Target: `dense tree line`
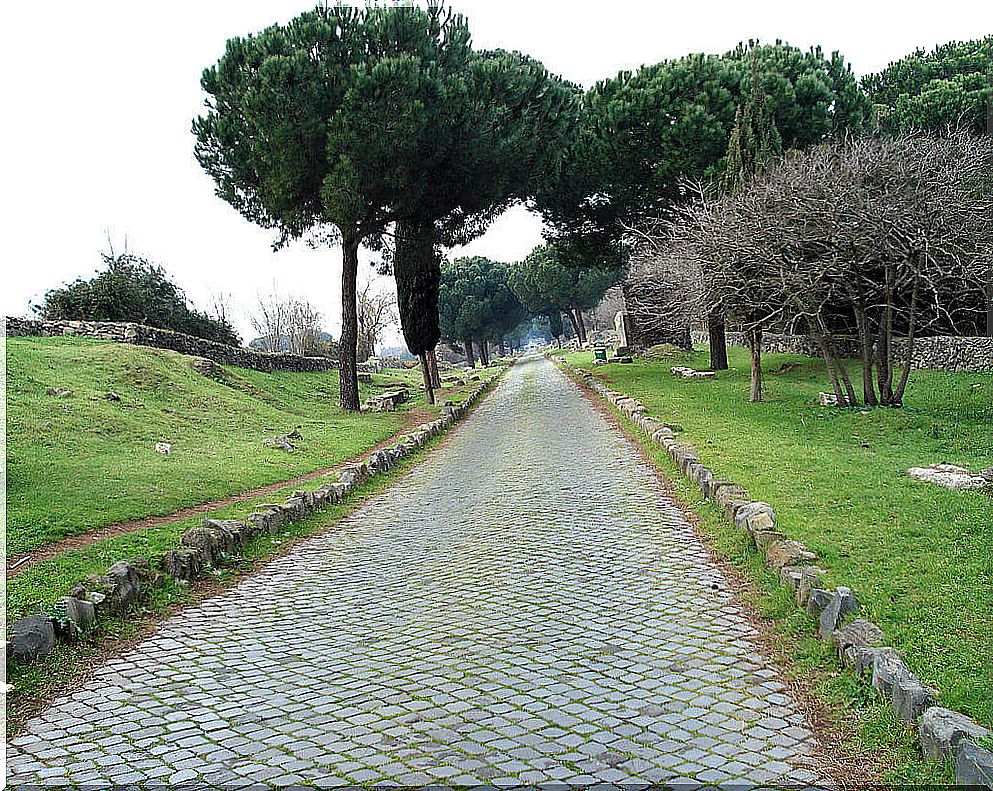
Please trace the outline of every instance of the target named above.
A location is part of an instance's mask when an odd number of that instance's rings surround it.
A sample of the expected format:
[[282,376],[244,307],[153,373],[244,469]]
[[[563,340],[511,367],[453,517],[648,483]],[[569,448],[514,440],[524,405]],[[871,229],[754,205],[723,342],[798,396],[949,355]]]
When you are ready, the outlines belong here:
[[583,312],[595,306],[609,287],[617,282],[621,274],[618,269],[596,266],[579,267],[568,265],[562,251],[554,244],[540,246],[531,252],[525,260],[514,265],[509,271],[509,286],[526,309],[533,315],[548,317],[554,337],[562,336],[562,315],[567,316],[575,334],[583,344],[588,340]]
[[489,343],[495,343],[502,346],[504,338],[527,318],[526,312],[509,284],[509,270],[508,265],[477,256],[446,262],[441,269],[440,298],[440,320],[441,336],[449,343],[461,346],[464,350],[470,365],[474,365],[477,350],[484,366],[489,364]]
[[974,133],[993,132],[993,34],[984,38],[965,42],[951,42],[928,52],[920,50],[892,63],[879,73],[867,76],[863,81],[863,86],[874,105],[880,129],[891,134],[913,130],[945,131],[950,126],[969,130]]

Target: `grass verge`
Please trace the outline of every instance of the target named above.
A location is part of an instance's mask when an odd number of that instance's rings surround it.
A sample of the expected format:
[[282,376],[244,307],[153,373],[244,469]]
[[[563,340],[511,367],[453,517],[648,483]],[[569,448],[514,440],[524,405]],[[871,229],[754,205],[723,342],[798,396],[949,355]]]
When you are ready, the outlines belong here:
[[[223,498],[326,468],[368,450],[413,421],[412,410],[435,416],[441,409],[427,405],[419,388],[419,371],[388,370],[360,387],[362,399],[398,381],[409,386],[413,399],[398,412],[360,414],[339,409],[337,372],[262,372],[216,365],[214,375],[206,376],[191,367],[192,358],[168,351],[84,338],[52,337],[17,337],[6,339],[8,418],[8,497],[7,554],[13,558],[59,540],[122,521],[172,513],[181,508]],[[264,439],[298,428],[303,436],[292,453],[264,445]],[[156,442],[168,442],[173,448],[168,456],[155,452]],[[441,399],[460,396],[459,389],[442,392]],[[49,394],[50,387],[65,394]]]
[[988,374],[917,371],[911,376],[905,407],[868,410],[819,407],[816,396],[828,380],[821,361],[795,356],[765,354],[766,403],[747,404],[748,361],[744,349],[730,349],[731,371],[720,372],[714,381],[673,378],[668,369],[675,362],[706,368],[707,354],[698,352],[667,360],[593,366],[588,352],[565,355],[572,364],[591,369],[613,388],[643,401],[651,415],[683,425],[683,437],[697,448],[702,462],[718,475],[742,484],[753,498],[774,504],[779,529],[818,552],[830,585],[844,584],[857,591],[864,616],[880,625],[890,643],[906,654],[908,664],[926,683],[938,688],[943,704],[993,726],[993,538],[993,498],[974,492],[953,492],[909,479],[907,468],[947,460],[977,469],[993,465],[993,378]]
[[[891,708],[850,672],[840,668],[831,648],[816,637],[816,621],[796,606],[791,591],[779,583],[778,576],[768,571],[744,532],[727,523],[692,483],[683,477],[668,455],[617,409],[601,400],[620,426],[638,444],[657,469],[670,481],[674,496],[689,513],[711,549],[745,582],[739,592],[761,620],[770,649],[792,685],[811,697],[817,707],[819,732],[840,764],[841,779],[855,765],[869,761],[874,765],[868,779],[891,784],[947,784],[953,781],[951,765],[922,763],[915,730],[896,719]],[[647,405],[652,416],[678,421],[680,414],[651,405],[640,393],[628,391],[608,371],[612,368],[620,368],[622,364],[592,367],[588,354],[562,355],[580,367],[589,367],[618,391],[629,392]],[[754,493],[754,489],[742,475],[728,475]],[[705,446],[691,435],[685,437],[703,451]]]

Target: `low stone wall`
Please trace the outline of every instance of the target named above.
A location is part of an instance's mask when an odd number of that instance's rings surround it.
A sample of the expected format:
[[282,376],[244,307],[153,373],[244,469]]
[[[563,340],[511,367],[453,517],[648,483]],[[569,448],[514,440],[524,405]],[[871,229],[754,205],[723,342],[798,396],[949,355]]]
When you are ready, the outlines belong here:
[[[918,337],[914,342],[913,369],[974,372],[993,370],[993,338],[978,336],[968,337],[946,336]],[[816,357],[822,356],[820,349],[812,338],[807,335],[764,333],[762,347],[764,352],[795,354]],[[858,343],[853,339],[842,339],[836,344],[842,357],[857,358],[860,354]],[[906,339],[895,339],[894,344],[894,353],[897,360],[905,358],[907,343]],[[691,337],[694,344],[707,345],[710,337],[706,331],[692,331]],[[745,346],[743,334],[737,332],[727,332],[727,341],[730,345]]]
[[753,546],[764,558],[766,567],[778,574],[781,582],[794,590],[796,604],[817,620],[818,637],[834,646],[840,663],[851,670],[889,703],[898,718],[916,728],[923,758],[930,761],[954,761],[957,784],[983,786],[993,777],[993,754],[979,744],[992,735],[990,730],[962,714],[939,706],[939,693],[925,685],[906,665],[901,652],[886,645],[883,631],[871,621],[855,617],[861,608],[856,594],[849,587],[821,588],[824,570],[818,566],[818,555],[777,529],[775,509],[769,504],[751,500],[745,488],[727,479],[721,479],[701,463],[695,447],[675,436],[682,428],[648,415],[644,403],[612,390],[588,372],[556,358],[551,358],[640,427],[650,440],[664,449],[678,467],[727,520],[748,533]]
[[218,363],[263,371],[323,371],[337,369],[337,360],[324,357],[308,357],[284,353],[272,353],[231,346],[181,333],[134,323],[74,321],[45,321],[6,317],[6,336],[83,336],[129,344],[159,348],[208,359]]
[[388,472],[434,437],[445,432],[465,416],[473,405],[501,375],[502,371],[476,387],[462,405],[444,407],[442,416],[407,433],[394,444],[371,453],[363,462],[343,466],[338,473],[339,481],[322,485],[315,490],[295,492],[282,503],[262,505],[242,519],[217,520],[208,518],[183,533],[178,546],[149,558],[123,559],[111,565],[104,573],[82,580],[56,602],[50,612],[25,616],[10,623],[5,652],[8,662],[26,664],[48,655],[59,642],[70,643],[108,617],[129,617],[150,589],[162,584],[166,578],[188,580],[209,574],[212,569],[229,564],[240,554],[245,543],[261,535],[277,535],[284,526],[307,517],[325,506],[342,502],[351,492],[374,476]]

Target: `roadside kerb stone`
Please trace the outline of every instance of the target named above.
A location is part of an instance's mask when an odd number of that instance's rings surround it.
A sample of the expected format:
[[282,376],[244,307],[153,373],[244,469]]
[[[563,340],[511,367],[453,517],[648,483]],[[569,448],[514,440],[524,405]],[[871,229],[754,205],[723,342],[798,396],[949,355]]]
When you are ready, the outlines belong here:
[[952,758],[957,752],[959,744],[967,740],[980,740],[992,736],[991,731],[964,715],[949,709],[935,706],[925,711],[918,723],[918,730],[923,754],[926,759],[936,761]]
[[993,753],[986,749],[967,741],[962,743],[958,751],[955,763],[955,779],[958,786],[993,789]]

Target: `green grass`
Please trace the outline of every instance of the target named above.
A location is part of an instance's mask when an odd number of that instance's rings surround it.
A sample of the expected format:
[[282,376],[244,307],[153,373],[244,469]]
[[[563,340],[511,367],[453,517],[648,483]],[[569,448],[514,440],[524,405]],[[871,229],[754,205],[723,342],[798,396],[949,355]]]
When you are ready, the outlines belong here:
[[[993,466],[993,378],[987,373],[914,372],[903,409],[846,410],[817,406],[817,392],[830,389],[822,361],[793,356],[765,355],[766,402],[747,404],[748,364],[744,349],[730,350],[732,368],[711,381],[676,379],[668,371],[677,362],[705,368],[708,356],[700,351],[673,360],[592,366],[589,352],[564,355],[573,364],[589,368],[616,388],[643,401],[651,414],[684,425],[683,437],[697,447],[704,465],[746,487],[752,497],[775,505],[778,528],[817,551],[831,583],[852,586],[863,604],[862,615],[881,625],[890,643],[905,652],[909,666],[926,682],[939,690],[942,703],[993,726],[993,497],[981,494],[949,491],[911,480],[905,473],[909,467],[943,461],[965,464],[975,469]],[[785,361],[799,364],[793,371],[774,373]]]
[[[396,413],[356,414],[339,409],[337,372],[267,373],[225,366],[215,379],[192,370],[189,357],[166,351],[79,338],[11,338],[7,340],[8,454],[7,555],[20,555],[64,538],[120,521],[175,512],[179,508],[229,496],[328,467],[368,449],[403,427],[409,408],[427,408],[419,389],[420,371],[388,371],[361,388],[363,398],[378,389],[374,385],[403,380],[412,385],[412,401]],[[263,439],[298,427],[303,436],[294,453],[264,446]],[[153,446],[159,441],[172,443],[171,455],[158,454]],[[71,397],[46,395],[48,387],[70,389]],[[120,395],[120,402],[104,398],[106,391]]]

